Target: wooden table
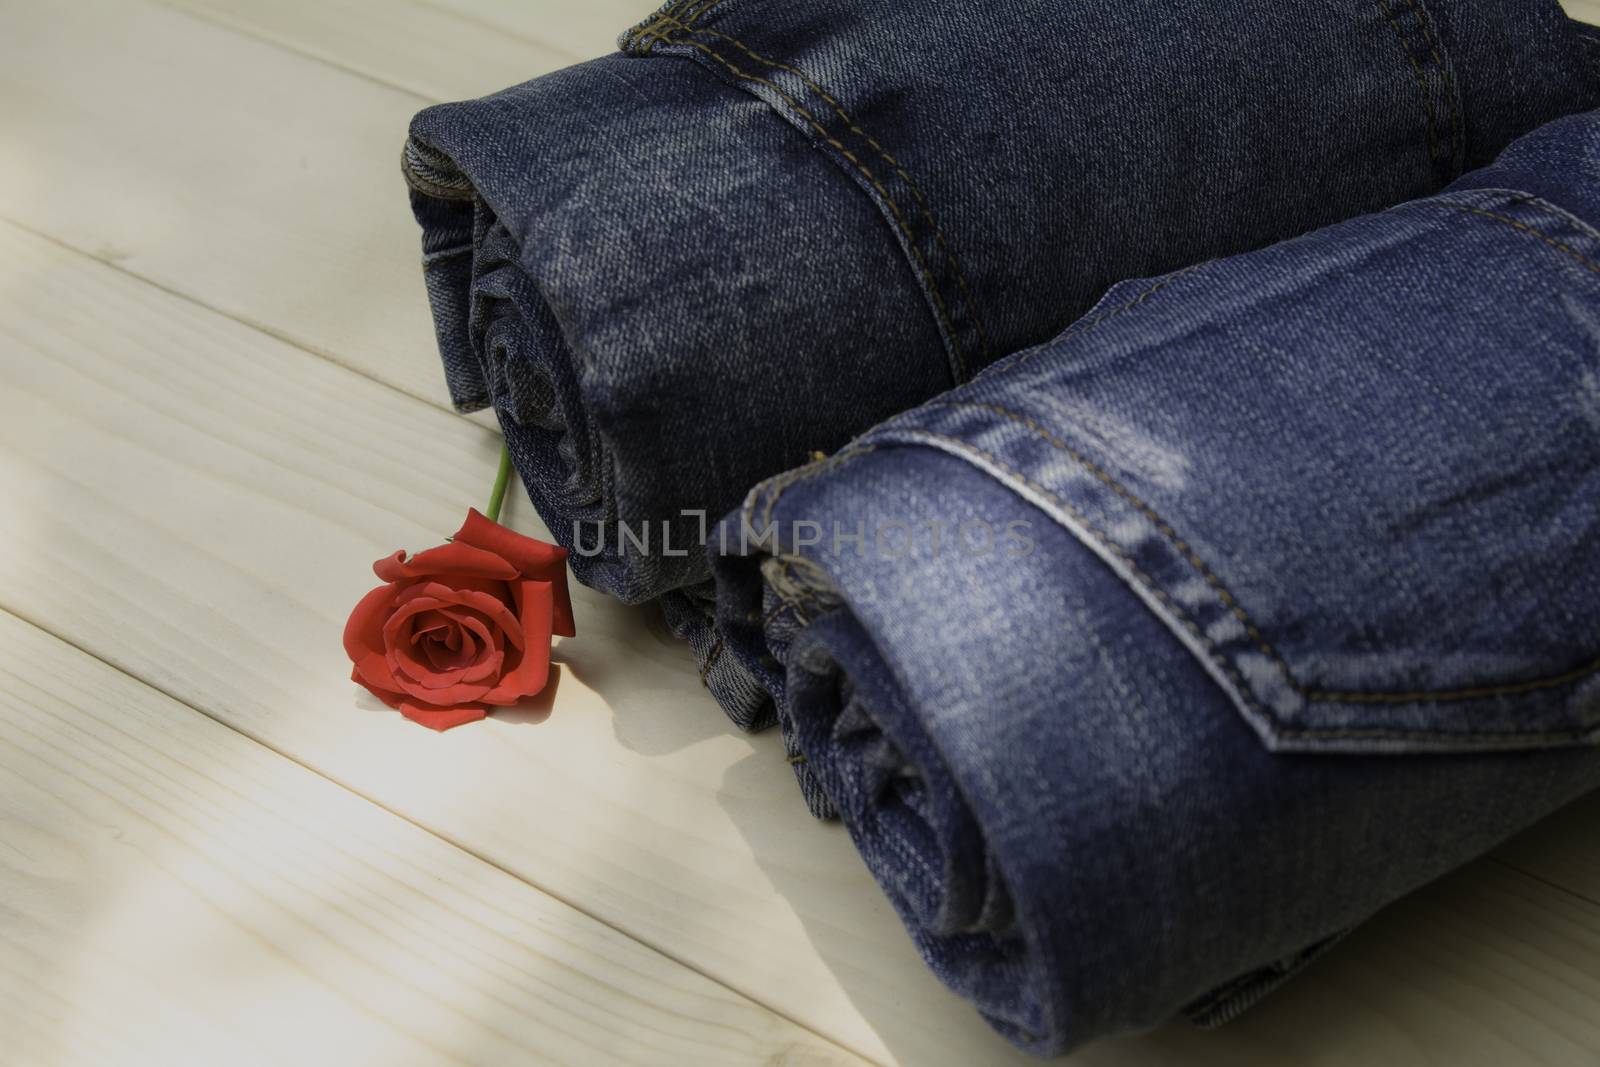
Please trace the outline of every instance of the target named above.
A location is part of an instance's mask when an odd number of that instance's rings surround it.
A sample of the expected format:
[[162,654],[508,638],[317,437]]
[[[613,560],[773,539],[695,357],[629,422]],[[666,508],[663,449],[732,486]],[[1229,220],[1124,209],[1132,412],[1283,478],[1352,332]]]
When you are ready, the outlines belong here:
[[[499,445],[489,421],[448,411],[397,161],[406,122],[426,102],[477,95],[600,52],[649,6],[645,0],[8,0],[0,9],[0,1061],[9,1064],[878,1063],[981,1065],[1025,1062],[927,972],[840,828],[809,819],[773,735],[745,736],[729,727],[654,614],[577,591],[579,639],[558,647],[559,685],[544,704],[440,736],[402,722],[350,684],[338,634],[378,555],[437,542],[482,497]],[[1573,807],[1482,861],[1388,910],[1302,978],[1230,1028],[1208,1035],[1182,1025],[1088,1048],[1077,1059],[1093,1064],[1600,1064],[1600,799]],[[525,501],[508,521],[542,533]]]

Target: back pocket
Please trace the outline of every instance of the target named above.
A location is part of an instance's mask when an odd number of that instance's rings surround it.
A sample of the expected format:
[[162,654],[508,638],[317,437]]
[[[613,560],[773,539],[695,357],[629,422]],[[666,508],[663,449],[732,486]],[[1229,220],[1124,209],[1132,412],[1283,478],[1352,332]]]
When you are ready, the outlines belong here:
[[1127,284],[1058,340],[1008,358],[967,386],[890,424],[873,436],[934,445],[982,465],[1060,521],[1113,568],[1199,657],[1271,748],[1289,751],[1457,751],[1593,743],[1600,731],[1600,240],[1581,223],[1542,203],[1502,192],[1478,192],[1426,201],[1162,280]]

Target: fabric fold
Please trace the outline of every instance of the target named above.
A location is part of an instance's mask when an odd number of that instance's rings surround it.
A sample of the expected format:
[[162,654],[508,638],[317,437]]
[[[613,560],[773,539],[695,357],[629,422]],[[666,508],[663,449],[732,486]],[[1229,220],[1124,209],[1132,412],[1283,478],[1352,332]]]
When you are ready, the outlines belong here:
[[759,691],[721,655],[702,544],[708,527],[756,481],[842,445],[855,433],[964,381],[1001,356],[1054,335],[1118,281],[1237,252],[1436,190],[1538,123],[1594,104],[1598,89],[1586,46],[1552,0],[1396,0],[1290,7],[1268,0],[1120,5],[823,0],[805,5],[672,2],[621,39],[624,50],[478,100],[430,107],[415,118],[402,160],[423,235],[424,273],[453,400],[461,409],[495,408],[530,496],[581,580],[633,603],[662,597],[673,628],[692,642],[708,685],[741,725],[761,726]]
[[1119,286],[1056,339],[1003,359],[969,383],[875,428],[834,455],[761,483],[715,532],[720,627],[728,649],[778,713],[802,788],[818,813],[839,815],[932,968],[1014,1042],[1047,1054],[1181,1013],[1215,1024],[1245,1009],[1379,908],[1600,784],[1600,207],[1600,113],[1547,124],[1447,191],[1250,253]]

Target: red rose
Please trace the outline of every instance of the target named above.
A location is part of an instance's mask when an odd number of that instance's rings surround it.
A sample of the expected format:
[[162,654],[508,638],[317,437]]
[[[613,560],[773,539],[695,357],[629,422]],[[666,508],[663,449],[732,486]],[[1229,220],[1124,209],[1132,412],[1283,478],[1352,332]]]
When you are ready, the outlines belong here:
[[403,550],[374,563],[374,572],[386,583],[367,594],[354,609],[344,631],[344,646],[354,666],[352,679],[411,720],[439,731],[483,718],[491,705],[511,705],[542,690],[548,680],[550,635],[574,636],[563,548],[520,535],[472,510],[451,542],[407,558]]

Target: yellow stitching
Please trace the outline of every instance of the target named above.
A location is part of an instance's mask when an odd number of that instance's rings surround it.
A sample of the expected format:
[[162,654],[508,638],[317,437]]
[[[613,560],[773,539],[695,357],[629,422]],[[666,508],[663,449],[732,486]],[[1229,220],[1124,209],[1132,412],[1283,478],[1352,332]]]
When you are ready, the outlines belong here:
[[1307,692],[1308,698],[1344,701],[1355,703],[1395,703],[1428,702],[1445,699],[1471,699],[1513,695],[1566,685],[1600,671],[1600,658],[1594,661],[1561,674],[1521,682],[1452,691],[1378,692],[1374,693],[1327,691],[1319,690]]
[[645,33],[653,28],[654,23],[664,15],[674,15],[697,0],[673,0],[672,5],[664,11],[658,11],[630,29],[626,38],[620,45],[621,50],[625,52],[633,51],[638,45],[641,38]]
[[[1236,669],[1217,654],[1217,646],[1170,596],[1162,591],[1151,576],[1138,567],[1125,550],[1089,520],[1082,511],[981,448],[934,431],[918,430],[925,436],[947,442],[958,450],[977,454],[1070,513],[1105,547],[1120,559],[1146,587],[1174,612],[1178,619],[1206,650],[1209,657],[1234,683],[1241,698],[1275,723],[1279,736],[1329,739],[1354,738],[1433,738],[1453,740],[1476,737],[1512,741],[1522,740],[1547,742],[1556,739],[1583,739],[1593,731],[1575,730],[1540,732],[1518,731],[1445,731],[1386,728],[1342,728],[1328,729],[1284,727],[1275,712],[1255,699],[1246,682]],[[1600,669],[1598,661],[1588,668],[1563,676],[1549,685],[1561,684]],[[1502,695],[1496,690],[1466,691],[1475,695]],[[1428,699],[1436,699],[1438,694],[1430,694]],[[1518,683],[1523,687],[1533,683]]]
[[724,646],[723,636],[719,635],[707,655],[706,661],[700,669],[699,676],[701,683],[709,688],[706,678],[710,670],[723,650]]
[[1382,13],[1400,40],[1407,59],[1413,71],[1416,82],[1422,93],[1427,119],[1427,135],[1430,163],[1438,163],[1437,115],[1424,73],[1411,49],[1410,42],[1386,0],[1377,0]]
[[703,0],[700,7],[689,16],[690,24],[692,26],[711,10],[720,4],[723,0]]
[[1593,273],[1600,275],[1600,266],[1576,249],[1526,224],[1506,216],[1474,207],[1443,201],[1434,201],[1432,205],[1468,214],[1479,216],[1499,222],[1538,239],[1555,249],[1569,256]]
[[[1584,666],[1552,676],[1531,680],[1453,690],[1394,692],[1308,690],[1296,678],[1285,660],[1254,624],[1241,604],[1189,545],[1156,511],[1110,476],[1108,472],[1029,417],[992,403],[958,401],[936,402],[937,406],[983,408],[1026,426],[1051,445],[1070,457],[1146,516],[1199,573],[1256,642],[1258,649],[1275,661],[1291,688],[1310,701],[1365,703],[1406,703],[1474,699],[1523,693],[1567,684],[1600,670],[1600,658]],[[1073,513],[1107,545],[1122,555],[1124,551],[1091,526],[1080,511],[1047,494]],[[1156,595],[1179,610],[1163,592]]]
[[1114,492],[1144,514],[1201,575],[1255,641],[1259,650],[1274,660],[1296,692],[1303,692],[1288,665],[1277,651],[1264,637],[1234,595],[1198,555],[1154,509],[1119,483],[1103,468],[1029,417],[1012,411],[996,404],[977,402],[942,402],[941,406],[965,406],[982,408],[1024,425],[1051,445],[1073,459]]
[[764,512],[762,527],[770,525],[773,512],[783,492],[798,483],[836,468],[849,459],[875,450],[876,445],[866,445],[846,450],[821,463],[808,465],[792,470],[765,483],[764,488],[773,494],[769,499]]
[[906,184],[918,202],[923,216],[933,231],[935,238],[955,274],[966,306],[979,336],[983,354],[987,360],[991,347],[966,279],[942,229],[933,217],[929,203],[921,188],[905,170],[900,162],[873,137],[852,121],[838,100],[797,67],[775,61],[757,53],[736,38],[712,29],[695,30],[667,14],[657,17],[688,31],[718,37],[733,44],[752,58],[770,67],[792,73],[827,102],[851,132],[861,137],[890,165]]

